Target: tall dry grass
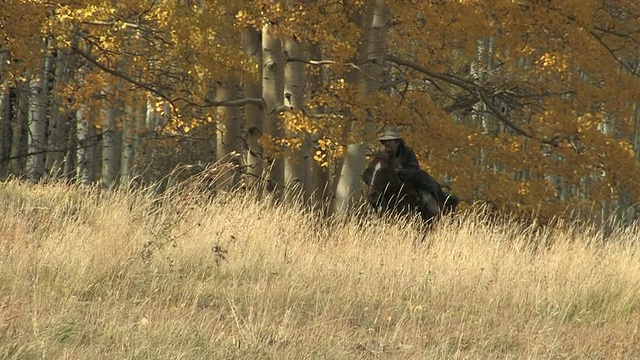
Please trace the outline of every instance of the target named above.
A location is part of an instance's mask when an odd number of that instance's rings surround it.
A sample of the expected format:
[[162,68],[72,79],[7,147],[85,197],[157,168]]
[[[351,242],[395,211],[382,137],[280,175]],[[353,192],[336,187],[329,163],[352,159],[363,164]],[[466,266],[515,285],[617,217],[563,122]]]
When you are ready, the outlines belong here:
[[101,192],[63,185],[32,186],[12,181],[0,184],[0,358],[15,359],[307,359],[382,358],[386,359],[515,358],[519,359],[572,358],[606,359],[640,357],[640,259],[637,227],[618,231],[603,242],[596,229],[566,224],[543,230],[506,221],[495,222],[478,212],[469,212],[441,224],[426,235],[415,222],[397,222],[366,217],[326,221],[301,208],[254,200],[250,194],[208,199],[193,189],[171,192],[159,199],[141,193]]

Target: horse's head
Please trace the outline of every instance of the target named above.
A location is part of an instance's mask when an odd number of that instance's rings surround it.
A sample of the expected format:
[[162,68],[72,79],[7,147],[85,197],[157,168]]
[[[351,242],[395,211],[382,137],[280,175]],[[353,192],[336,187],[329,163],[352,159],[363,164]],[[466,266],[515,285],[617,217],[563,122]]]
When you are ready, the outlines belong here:
[[384,204],[388,205],[394,196],[397,200],[398,195],[402,192],[403,184],[395,170],[395,155],[385,151],[381,151],[373,154],[372,159],[367,169],[371,176],[369,184],[368,193],[369,199],[372,205],[377,208]]

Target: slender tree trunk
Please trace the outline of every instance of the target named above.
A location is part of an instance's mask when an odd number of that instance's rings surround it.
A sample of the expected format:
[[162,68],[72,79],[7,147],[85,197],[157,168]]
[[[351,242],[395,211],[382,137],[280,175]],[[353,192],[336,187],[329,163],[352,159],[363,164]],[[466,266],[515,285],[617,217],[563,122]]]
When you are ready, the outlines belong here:
[[640,104],[636,103],[633,104],[634,114],[634,120],[635,128],[633,141],[635,157],[637,161],[640,161]]
[[[476,41],[477,45],[476,61],[471,64],[471,75],[473,79],[479,83],[483,83],[491,66],[491,43],[490,38],[482,37]],[[474,126],[478,126],[481,130],[483,134],[492,137],[498,136],[494,128],[495,119],[488,114],[486,104],[480,100],[473,107],[472,119]],[[477,162],[478,170],[478,174],[482,177],[487,174],[489,166],[487,158],[490,150],[482,147],[479,152]],[[474,198],[485,198],[487,191],[491,192],[491,189],[487,189],[488,185],[486,181],[478,181],[479,183],[475,190]]]
[[[216,108],[213,113],[208,113],[204,116],[212,119],[214,127],[214,131],[210,135],[209,139],[211,147],[211,154],[210,161],[217,162],[220,157],[218,150],[219,136],[218,131],[219,133],[218,125],[220,125],[217,112],[218,109]],[[214,98],[215,100],[219,99],[217,91],[219,86],[213,82],[209,87],[207,98]],[[220,184],[213,184],[214,189]]]
[[[241,124],[241,117],[240,108],[233,106],[223,106],[217,108],[218,127],[217,146],[217,160],[221,161],[225,164],[224,171],[219,180],[222,189],[230,190],[236,187],[239,180],[239,174],[241,163],[240,159],[242,146],[240,134]],[[224,101],[237,98],[239,87],[236,81],[232,80],[220,85],[217,91],[217,101]]]
[[45,152],[47,121],[46,115],[48,90],[48,85],[46,78],[51,65],[51,55],[48,49],[48,41],[45,41],[45,48],[44,55],[41,67],[37,73],[30,80],[30,100],[28,119],[29,127],[27,169],[27,176],[28,180],[35,183],[41,179],[45,172]]
[[[95,121],[89,121],[94,119],[96,110],[88,108],[87,104],[79,103],[75,113],[75,142],[78,148],[75,154],[75,172],[78,180],[82,185],[89,186],[93,184],[98,178],[100,160],[98,156],[98,143],[97,130],[95,126]],[[84,84],[85,78],[88,68],[86,64],[78,68],[76,75],[79,88]]]
[[[245,135],[247,150],[245,163],[246,165],[246,181],[248,186],[251,187],[262,177],[263,169],[262,149],[258,141],[263,131],[263,122],[264,110],[257,106],[252,104],[247,104],[244,109],[247,130]],[[247,29],[243,34],[243,40],[244,51],[255,59],[257,63],[262,63],[261,38],[259,33],[252,29]],[[259,71],[258,77],[246,75],[243,81],[245,96],[251,98],[258,98],[262,96],[261,81],[260,83],[261,71]]]
[[[316,209],[321,209],[328,213],[330,209],[329,210],[330,201],[333,195],[333,190],[331,184],[330,168],[327,166],[323,167],[319,162],[314,159],[310,159],[310,174],[312,183],[310,196],[313,204],[315,205]],[[313,139],[310,150],[313,152],[318,148],[317,139]]]
[[9,133],[5,130],[9,130],[11,125],[10,96],[10,90],[8,78],[4,73],[5,69],[5,65],[8,57],[8,52],[0,50],[0,177],[5,178],[7,167],[4,160],[8,157],[5,144],[8,143]]
[[136,163],[138,158],[143,154],[143,139],[148,131],[146,120],[147,120],[147,116],[149,103],[147,100],[143,99],[139,104],[138,108],[135,114],[134,138],[133,145],[134,158]]
[[[303,201],[308,202],[311,191],[311,187],[309,163],[309,142],[306,134],[293,134],[289,133],[287,137],[302,136],[300,149],[293,150],[292,154],[285,159],[285,178],[287,186],[295,195],[301,195]],[[285,66],[285,72],[284,76],[285,82],[284,86],[285,104],[293,109],[303,109],[304,105],[304,67],[302,63],[298,62],[288,62]],[[285,41],[285,51],[289,56],[297,58],[302,58],[302,46],[293,36]]]
[[[329,166],[321,166],[321,163],[312,158],[310,161],[310,170],[312,185],[312,200],[318,209],[328,210],[326,208],[333,194],[330,178]],[[313,89],[321,89],[323,86],[323,81],[324,71],[321,67],[314,75],[310,76],[309,83]],[[321,59],[321,53],[319,45],[313,45],[310,49],[311,57],[315,59]],[[318,142],[318,138],[312,138],[310,146],[310,152],[314,154],[319,150]],[[320,107],[310,110],[318,115],[324,112],[324,107]]]
[[[367,61],[362,78],[362,98],[378,89],[378,81],[383,73],[383,68],[389,17],[389,11],[384,0],[371,0],[369,7],[369,13],[367,17],[368,29],[365,33],[365,52],[364,57]],[[337,187],[332,211],[338,214],[347,212],[351,209],[360,192],[361,176],[364,170],[367,146],[364,142],[348,144]],[[372,131],[370,121],[364,118],[364,133],[365,137]],[[352,122],[351,131],[358,130]]]
[[[265,25],[262,31],[262,94],[265,104],[265,112],[264,133],[273,139],[282,139],[283,133],[280,124],[280,120],[276,109],[283,104],[283,87],[284,65],[281,39],[273,33],[270,25]],[[266,178],[269,183],[277,192],[281,191],[284,185],[284,162],[280,154],[274,154],[268,165],[269,166]]]
[[45,167],[50,174],[52,178],[58,178],[64,174],[66,152],[62,150],[68,145],[69,134],[71,126],[68,111],[63,109],[63,100],[59,93],[61,89],[71,78],[70,73],[73,67],[70,63],[72,57],[66,55],[63,50],[58,50],[58,55],[55,62],[55,67],[53,79],[53,91],[51,95],[51,99],[50,110],[48,147],[50,151],[46,155]]
[[96,162],[94,161],[96,157],[96,141],[97,143],[95,126],[87,121],[87,110],[86,105],[81,104],[76,113],[76,132],[78,148],[76,152],[76,172],[81,184],[88,186],[92,184],[96,179]]
[[[632,105],[633,111],[633,115],[634,133],[632,138],[632,142],[636,161],[640,161],[640,105],[635,101]],[[631,199],[630,200],[628,204],[629,206],[626,212],[626,219],[630,222],[638,219],[638,214],[636,208],[636,204],[637,200]],[[631,198],[631,194],[627,197]]]
[[[140,155],[138,163],[142,163],[146,167],[152,163],[153,156],[152,151],[152,146],[151,142],[157,137],[157,129],[159,116],[156,110],[153,98],[148,98],[146,105],[146,110],[144,119],[145,135],[140,145],[142,147],[136,153]],[[150,169],[143,171],[143,182],[146,184],[152,184],[155,180],[159,180],[160,176]]]
[[[120,167],[120,144],[121,136],[117,124],[117,110],[109,101],[105,101],[102,113],[103,120],[102,133],[102,183],[104,188],[110,188],[114,186],[118,178]],[[113,93],[108,88],[105,95],[108,97]]]
[[16,88],[17,94],[17,98],[15,104],[15,109],[11,112],[15,114],[12,125],[12,132],[10,156],[12,160],[11,159],[10,165],[12,174],[20,176],[24,173],[24,156],[27,150],[25,145],[27,144],[26,137],[28,133],[27,125],[28,121],[29,94],[28,83],[18,79]]
[[[605,196],[602,198],[601,209],[601,218],[603,235],[605,238],[609,236],[611,232],[612,222],[614,222],[617,214],[616,214],[619,204],[616,199]],[[615,138],[615,123],[613,118],[605,114],[603,123],[600,130],[604,134],[611,138]],[[608,175],[603,172],[603,174],[598,176],[604,177]],[[618,193],[620,189],[616,187],[614,190]],[[607,191],[610,189],[607,185]],[[604,181],[604,179],[600,179],[598,180]]]
[[146,125],[147,114],[149,103],[146,99],[142,99],[138,104],[135,115],[133,130],[133,138],[132,147],[133,157],[129,177],[130,184],[137,187],[143,186],[145,181],[143,168],[148,164],[145,160],[145,144],[148,142],[145,138],[149,135],[149,130]]
[[122,147],[120,163],[120,181],[127,189],[131,184],[131,172],[134,160],[134,145],[137,117],[138,109],[139,111],[138,103],[134,98],[125,105],[125,116],[122,122]]
[[76,168],[76,152],[78,147],[77,138],[77,128],[75,123],[75,119],[76,113],[69,111],[67,114],[67,121],[69,128],[66,141],[66,145],[67,143],[64,165],[64,174],[65,178],[69,179],[73,179],[77,177]]

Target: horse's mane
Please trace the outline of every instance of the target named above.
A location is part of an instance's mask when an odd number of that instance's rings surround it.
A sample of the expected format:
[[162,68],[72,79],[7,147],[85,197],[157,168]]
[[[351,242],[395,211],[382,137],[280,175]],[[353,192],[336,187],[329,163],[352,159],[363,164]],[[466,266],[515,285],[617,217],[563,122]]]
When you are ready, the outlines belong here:
[[374,161],[380,159],[387,160],[385,161],[390,161],[391,159],[391,155],[386,150],[382,149],[383,150],[375,150],[370,153],[368,157],[369,157],[369,161]]
[[377,150],[373,150],[370,154],[370,157],[375,158],[381,156],[388,156],[388,152],[384,149],[375,149]]

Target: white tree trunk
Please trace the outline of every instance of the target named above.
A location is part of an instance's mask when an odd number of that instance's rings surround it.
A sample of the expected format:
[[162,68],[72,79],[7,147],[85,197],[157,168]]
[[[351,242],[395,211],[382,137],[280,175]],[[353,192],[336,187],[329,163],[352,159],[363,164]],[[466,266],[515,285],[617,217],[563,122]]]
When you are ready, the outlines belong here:
[[138,105],[138,108],[136,112],[135,117],[134,138],[133,145],[134,159],[138,160],[138,158],[143,152],[143,139],[148,131],[147,124],[147,119],[149,108],[149,101],[142,100]]
[[125,105],[125,112],[126,116],[123,118],[122,125],[122,147],[120,163],[120,181],[127,189],[131,184],[131,172],[134,160],[134,147],[136,128],[139,110],[138,101],[132,100]]
[[10,163],[11,173],[15,175],[22,175],[24,170],[24,159],[23,157],[26,151],[24,138],[28,132],[24,130],[27,126],[28,118],[29,94],[28,83],[22,80],[18,80],[16,88],[17,96],[16,105],[14,109],[14,118],[12,124],[12,132],[10,156],[12,160]]
[[[265,25],[262,31],[262,94],[265,104],[265,112],[264,133],[275,139],[279,139],[283,137],[283,133],[279,123],[280,121],[276,109],[283,104],[283,88],[284,66],[282,46],[280,38],[274,34],[269,25]],[[284,160],[279,156],[275,156],[270,161],[268,165],[267,174],[266,178],[270,184],[276,191],[280,192],[284,185]]]
[[[636,161],[640,161],[640,107],[636,101],[633,105],[633,111],[634,134],[632,140],[634,151]],[[630,221],[638,219],[637,204],[637,200],[630,199],[632,200],[628,203],[629,207],[626,211],[626,219]]]
[[[612,224],[616,219],[617,214],[616,213],[619,209],[620,204],[617,198],[611,199],[607,199],[606,197],[602,200],[601,209],[601,215],[603,236],[607,237],[610,233]],[[613,118],[607,114],[606,114],[600,130],[604,134],[611,138],[615,138],[615,122]],[[617,196],[621,189],[616,186],[615,189],[616,194],[611,194]],[[598,174],[597,176],[601,176],[603,181],[607,174],[603,171],[602,175]]]
[[634,114],[634,119],[635,129],[633,141],[634,147],[635,156],[636,160],[640,161],[640,106],[637,102],[633,104]]
[[148,130],[152,132],[156,130],[156,125],[158,124],[157,117],[158,119],[158,114],[157,114],[153,98],[149,98],[147,101],[146,114],[145,121],[145,125]]
[[[227,190],[231,190],[238,184],[241,164],[240,160],[242,146],[240,134],[241,116],[240,108],[235,106],[222,106],[217,108],[218,127],[217,146],[217,160],[224,164],[224,169],[218,180],[221,189]],[[230,81],[219,86],[217,92],[217,101],[223,101],[230,100],[238,97],[239,85],[234,81]]]
[[[482,37],[476,41],[477,47],[476,60],[471,65],[471,75],[473,80],[479,83],[483,83],[487,77],[487,73],[491,70],[492,48],[492,42],[490,37]],[[473,106],[472,120],[475,126],[479,126],[483,134],[492,137],[497,136],[496,120],[493,116],[489,115],[487,106],[484,102],[480,101]],[[487,159],[490,149],[482,148],[480,151],[477,163],[479,175],[489,170],[489,165]],[[476,187],[474,196],[477,198],[486,198],[486,192],[492,190],[487,188],[488,184],[478,184],[478,187]]]
[[[90,113],[91,109],[88,108],[86,104],[80,103],[75,113],[75,131],[77,150],[75,153],[75,173],[81,185],[90,186],[98,179],[98,172],[100,161],[98,154],[98,146],[97,131],[94,121],[89,121]],[[84,77],[88,70],[86,65],[77,70],[77,80],[80,87],[85,82]]]
[[75,113],[70,111],[67,115],[66,119],[68,122],[68,136],[66,140],[67,145],[63,170],[65,178],[70,179],[75,179],[77,175],[75,172],[76,166],[76,150],[78,146],[77,142],[77,138],[75,122]]
[[142,186],[144,183],[144,178],[143,167],[149,162],[145,162],[145,145],[146,141],[143,139],[149,135],[149,130],[146,125],[149,102],[144,99],[138,103],[135,113],[134,124],[132,131],[133,135],[132,148],[133,157],[131,160],[131,167],[129,171],[129,185]]
[[[110,102],[105,101],[103,107],[102,114],[103,120],[102,133],[102,185],[106,188],[110,188],[114,186],[118,178],[120,167],[120,142],[121,136],[117,124],[117,111]],[[106,93],[108,97],[111,92],[107,89]]]
[[[285,159],[285,179],[287,188],[297,196],[301,196],[302,200],[308,202],[311,191],[311,185],[309,163],[309,143],[306,136],[301,139],[302,143],[301,148],[293,151],[292,154]],[[305,81],[303,64],[299,62],[289,62],[285,64],[284,77],[285,81],[284,85],[285,105],[289,106],[293,109],[303,109],[304,105],[304,83]],[[300,43],[292,36],[285,41],[285,50],[289,57],[302,58],[302,48]],[[288,134],[288,136],[296,136],[296,134]]]
[[[10,101],[10,91],[8,77],[0,75],[0,159],[4,160],[9,155],[5,153],[5,142],[7,141],[9,133],[4,129],[10,129],[12,118],[11,120]],[[4,74],[4,69],[8,56],[8,52],[0,51],[0,74]],[[3,160],[0,165],[0,177],[4,177],[6,172],[6,166]]]
[[[254,104],[247,104],[244,109],[246,124],[246,137],[245,135],[247,149],[245,161],[246,169],[246,179],[247,185],[251,187],[255,183],[262,177],[263,168],[262,149],[258,141],[263,129],[263,122],[264,110]],[[255,58],[258,63],[262,63],[260,41],[260,33],[251,29],[247,29],[243,34],[243,46],[245,52]],[[243,80],[243,84],[245,96],[249,98],[259,98],[262,96],[261,81],[261,70],[257,77],[247,75]]]
[[61,109],[63,106],[63,100],[59,93],[61,89],[70,79],[69,73],[73,67],[69,63],[71,57],[67,56],[63,51],[59,50],[55,63],[55,67],[53,80],[54,84],[54,89],[51,98],[50,110],[48,147],[49,151],[46,155],[45,166],[52,178],[57,178],[63,175],[65,167],[64,164],[66,153],[65,149],[68,144],[70,125],[67,113]]
[[51,63],[51,56],[47,48],[46,41],[44,55],[41,67],[35,75],[30,79],[30,98],[28,119],[29,129],[28,142],[27,175],[28,180],[32,182],[37,182],[43,177],[45,170],[45,152],[47,121],[46,113],[48,90],[47,92],[48,85],[46,79]]
[[144,119],[139,120],[142,121],[141,128],[144,128],[138,143],[139,148],[136,151],[138,161],[135,162],[144,166],[142,177],[142,182],[149,185],[159,178],[150,168],[146,168],[152,163],[153,156],[151,143],[157,135],[157,126],[159,126],[159,115],[156,109],[155,100],[152,96],[147,99],[145,110]]
[[96,157],[96,134],[95,127],[87,121],[87,110],[86,105],[81,104],[76,113],[76,132],[78,148],[76,152],[76,172],[81,184],[88,186],[92,184],[96,179],[96,164],[94,160]]
[[[320,208],[325,210],[332,196],[332,189],[330,177],[329,167],[322,167],[320,163],[312,158],[310,161],[311,190],[312,202],[316,204],[316,208]],[[310,77],[309,81],[313,88],[322,88],[323,84],[323,70],[321,67],[318,72]],[[321,59],[321,51],[318,44],[310,47],[311,58],[316,59]],[[310,152],[313,156],[319,147],[316,138],[310,140]],[[310,110],[319,114],[324,113],[324,107],[319,107]]]
[[[389,17],[389,11],[384,0],[371,0],[369,5],[368,24],[365,41],[364,56],[367,62],[362,79],[362,91],[361,96],[365,97],[378,89],[378,82],[383,72],[383,68]],[[335,197],[332,208],[333,213],[340,214],[349,211],[352,207],[355,201],[359,200],[361,185],[361,175],[364,170],[367,146],[364,142],[348,144],[344,162],[341,168],[340,177],[337,184]],[[365,137],[371,130],[371,122],[364,118],[364,127]]]

